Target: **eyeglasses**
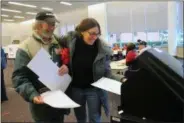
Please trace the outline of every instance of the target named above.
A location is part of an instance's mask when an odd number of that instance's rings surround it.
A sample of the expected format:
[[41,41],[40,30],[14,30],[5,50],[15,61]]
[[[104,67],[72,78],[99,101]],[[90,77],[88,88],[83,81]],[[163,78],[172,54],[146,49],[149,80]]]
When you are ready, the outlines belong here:
[[95,36],[100,37],[102,35],[98,33],[98,34],[93,32],[89,32],[87,33],[91,36]]

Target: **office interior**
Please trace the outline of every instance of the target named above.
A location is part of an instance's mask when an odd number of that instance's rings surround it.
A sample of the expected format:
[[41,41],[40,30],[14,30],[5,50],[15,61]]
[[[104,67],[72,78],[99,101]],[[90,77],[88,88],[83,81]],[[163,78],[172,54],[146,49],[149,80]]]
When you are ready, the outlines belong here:
[[[61,36],[67,34],[67,32],[75,30],[75,27],[79,24],[82,19],[89,17],[95,18],[99,22],[102,32],[101,38],[109,45],[113,51],[113,47],[117,44],[122,49],[124,45],[131,42],[136,44],[138,39],[148,42],[146,43],[153,48],[157,48],[165,52],[178,59],[183,64],[184,55],[183,52],[184,47],[183,34],[183,1],[99,1],[92,1],[87,0],[83,1],[71,1],[67,2],[57,1],[33,0],[29,1],[5,1],[1,0],[1,45],[7,54],[8,64],[7,68],[4,71],[5,84],[8,97],[8,101],[1,103],[1,118],[2,122],[33,122],[29,111],[28,104],[17,94],[12,86],[12,82],[11,78],[14,66],[14,62],[16,55],[17,46],[32,34],[32,25],[34,22],[34,18],[37,12],[44,10],[52,11],[60,22],[58,23],[54,33]],[[120,96],[109,92],[109,99],[111,116],[115,116],[118,115],[117,107],[120,105]],[[126,65],[116,69],[112,69],[113,73],[117,74],[121,76],[126,70]],[[69,116],[66,116],[65,122],[76,122],[73,109]],[[110,117],[105,116],[104,112],[102,112],[102,122],[109,122],[111,121]],[[33,5],[31,6],[25,6],[16,4],[16,2],[22,4]],[[115,61],[111,61],[113,65]],[[124,60],[123,58],[118,60]]]

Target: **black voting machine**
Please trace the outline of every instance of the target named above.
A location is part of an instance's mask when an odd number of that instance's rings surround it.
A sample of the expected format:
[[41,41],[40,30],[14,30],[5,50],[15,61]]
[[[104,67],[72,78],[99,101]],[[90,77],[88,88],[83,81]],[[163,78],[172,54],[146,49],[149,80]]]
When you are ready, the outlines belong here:
[[143,52],[136,60],[134,64],[134,70],[129,70],[130,74],[127,80],[121,87],[121,106],[118,107],[118,110],[121,116],[115,117],[111,116],[111,122],[116,123],[116,122],[127,123],[165,123],[163,122],[170,123],[184,123],[184,76],[182,64],[176,59],[165,52],[158,49],[150,49]]

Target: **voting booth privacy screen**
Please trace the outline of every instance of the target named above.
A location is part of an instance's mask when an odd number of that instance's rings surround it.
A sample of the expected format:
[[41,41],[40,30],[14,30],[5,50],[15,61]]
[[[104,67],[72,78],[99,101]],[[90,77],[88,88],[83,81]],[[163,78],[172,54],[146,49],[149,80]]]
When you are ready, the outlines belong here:
[[165,52],[158,49],[150,49],[145,51],[138,57],[137,57],[136,61],[134,65],[138,66],[137,70],[131,71],[131,77],[127,79],[127,80],[121,87],[121,110],[123,110],[122,117],[126,116],[126,119],[129,119],[129,121],[136,118],[143,122],[143,120],[158,122],[184,122],[184,76],[182,64],[176,59]]

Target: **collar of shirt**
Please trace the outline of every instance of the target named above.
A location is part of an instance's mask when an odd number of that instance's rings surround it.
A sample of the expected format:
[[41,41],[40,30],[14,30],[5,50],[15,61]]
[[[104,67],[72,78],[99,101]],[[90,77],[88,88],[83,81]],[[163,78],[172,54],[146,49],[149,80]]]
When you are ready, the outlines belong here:
[[33,35],[44,44],[47,44],[45,45],[52,43],[52,42],[54,38],[54,36],[53,36],[50,38],[49,39],[43,38],[36,33],[36,31],[33,31]]

